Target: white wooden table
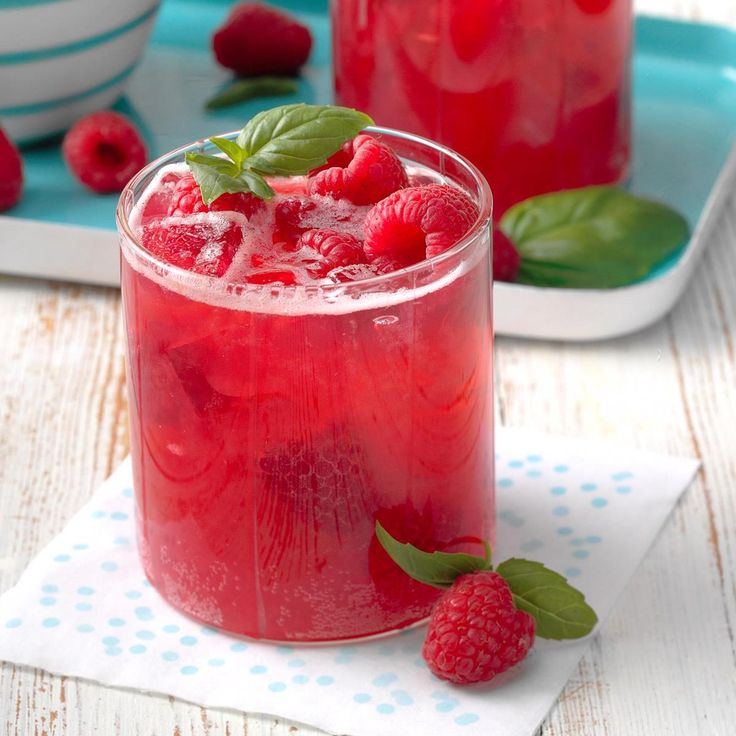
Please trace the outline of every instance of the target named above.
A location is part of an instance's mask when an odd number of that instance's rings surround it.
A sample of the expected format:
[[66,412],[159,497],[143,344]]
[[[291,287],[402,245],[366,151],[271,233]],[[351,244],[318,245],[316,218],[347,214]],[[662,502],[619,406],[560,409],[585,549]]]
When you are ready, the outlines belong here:
[[[736,274],[736,193],[687,295],[666,320],[639,335],[594,345],[557,344],[500,339],[497,348],[498,419],[506,425],[521,425],[555,433],[604,437],[624,444],[703,458],[704,468],[652,550],[541,729],[542,736],[731,736],[736,730]],[[13,585],[30,559],[53,537],[127,452],[127,424],[119,298],[115,291],[0,277],[0,592]],[[204,709],[169,698],[118,690],[5,664],[0,666],[0,734],[52,736],[56,734],[227,735],[310,736],[315,730],[265,717]],[[640,11],[736,24],[736,0],[638,0]]]

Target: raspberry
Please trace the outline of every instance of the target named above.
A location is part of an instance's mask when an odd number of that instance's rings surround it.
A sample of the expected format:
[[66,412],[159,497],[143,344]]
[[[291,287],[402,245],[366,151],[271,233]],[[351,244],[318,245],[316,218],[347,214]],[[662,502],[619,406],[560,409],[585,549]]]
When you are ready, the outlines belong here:
[[513,282],[518,274],[521,258],[513,243],[501,230],[495,229],[493,237],[493,280]]
[[130,120],[118,113],[110,111],[101,111],[86,116],[77,121],[65,135],[62,145],[63,156],[72,174],[83,184],[97,193],[109,193],[122,190],[130,178],[145,165],[147,158],[146,147],[139,132]]
[[226,193],[217,198],[208,206],[203,202],[200,188],[192,175],[185,175],[176,184],[168,211],[168,216],[183,216],[191,214],[212,211],[229,211],[240,212],[248,218],[264,207],[264,202],[251,193]]
[[22,161],[19,151],[7,137],[0,127],[0,212],[7,210],[14,206],[20,201],[23,187],[23,168]]
[[[352,155],[346,165],[336,165],[311,174],[308,183],[309,194],[326,195],[337,199],[346,198],[358,205],[374,204],[397,190],[408,186],[408,178],[403,165],[392,149],[367,134],[361,134],[352,141]],[[345,148],[335,160],[345,161],[350,152],[349,148]]]
[[285,241],[293,245],[305,230],[310,229],[301,226],[301,222],[306,213],[313,211],[316,207],[316,203],[306,198],[300,197],[290,197],[278,203],[274,210],[274,220],[275,228],[273,238],[274,243]]
[[312,45],[312,38],[309,29],[287,13],[261,3],[242,3],[233,8],[224,25],[215,32],[212,42],[217,62],[241,76],[272,75],[295,75],[309,57]]
[[366,259],[360,241],[351,234],[338,232],[330,229],[311,229],[303,233],[296,245],[309,247],[316,251],[325,259],[327,268],[331,269],[351,265],[365,263]]
[[459,684],[466,684],[490,680],[524,659],[535,640],[535,621],[531,615],[514,607],[508,583],[496,572],[480,572],[459,576],[434,607],[423,649],[423,656],[432,672],[438,677]]
[[316,168],[309,172],[308,176],[312,178],[322,171],[330,168],[337,167],[343,168],[348,166],[353,157],[353,140],[349,140],[344,143],[340,149],[329,157],[324,165]]
[[466,194],[451,186],[439,184],[431,184],[399,190],[388,196],[373,207],[366,216],[364,249],[370,261],[379,256],[388,256],[406,266],[437,255],[452,247],[469,231],[478,215],[477,208]]

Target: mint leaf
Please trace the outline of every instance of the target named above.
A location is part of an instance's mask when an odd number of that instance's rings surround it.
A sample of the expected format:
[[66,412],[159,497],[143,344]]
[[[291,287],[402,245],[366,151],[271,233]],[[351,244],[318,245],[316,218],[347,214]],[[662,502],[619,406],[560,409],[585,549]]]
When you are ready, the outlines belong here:
[[238,104],[251,99],[261,97],[293,94],[297,92],[298,86],[295,79],[288,77],[263,76],[236,80],[212,97],[205,105],[207,110],[215,110]]
[[234,141],[220,137],[212,137],[208,140],[222,151],[237,167],[241,167],[244,159],[245,159],[245,153],[241,147]]
[[352,109],[327,105],[308,105],[300,103],[275,108],[259,113],[246,124],[237,138],[237,144],[247,152],[246,166],[263,174],[284,175],[303,174],[321,165],[347,141],[353,138],[364,128],[374,122],[367,115]]
[[512,207],[501,219],[500,229],[513,241],[521,256],[521,266],[516,281],[537,286],[583,288],[608,288],[626,285],[645,277],[659,264],[683,246],[689,235],[689,227],[684,217],[666,205],[636,196],[616,187],[589,187],[548,194],[526,200]]
[[228,193],[250,192],[263,199],[270,199],[273,195],[273,191],[260,174],[248,171],[242,171],[236,164],[223,158],[197,153],[186,153],[186,161],[196,181],[200,188],[203,202],[208,205],[223,194]]
[[586,602],[582,593],[570,585],[563,576],[547,568],[541,563],[516,558],[512,558],[498,565],[496,570],[509,584],[516,607],[531,614],[536,619],[536,633],[540,638],[555,639],[575,639],[588,635],[597,623],[597,617],[594,611]]
[[439,588],[448,588],[459,575],[490,569],[491,564],[490,555],[490,548],[486,545],[486,554],[484,558],[461,553],[425,552],[408,543],[401,543],[391,536],[377,520],[375,527],[376,536],[384,549],[398,566],[411,577],[420,582]]

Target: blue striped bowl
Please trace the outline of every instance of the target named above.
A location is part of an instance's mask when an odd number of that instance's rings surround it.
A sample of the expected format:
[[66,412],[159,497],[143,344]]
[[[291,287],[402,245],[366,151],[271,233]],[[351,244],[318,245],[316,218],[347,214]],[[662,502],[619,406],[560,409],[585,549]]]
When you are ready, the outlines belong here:
[[62,132],[80,117],[90,112],[107,107],[119,97],[147,42],[160,0],[0,0],[0,123],[17,143],[26,143]]

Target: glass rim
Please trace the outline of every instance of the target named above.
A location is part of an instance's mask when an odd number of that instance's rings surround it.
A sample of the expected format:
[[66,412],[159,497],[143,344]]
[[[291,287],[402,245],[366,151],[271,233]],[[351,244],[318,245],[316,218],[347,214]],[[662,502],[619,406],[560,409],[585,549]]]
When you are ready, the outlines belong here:
[[[392,281],[402,279],[455,258],[471,247],[487,227],[490,231],[493,208],[493,197],[489,183],[477,167],[465,157],[453,150],[428,138],[399,130],[380,126],[367,126],[363,131],[380,135],[384,134],[431,149],[443,156],[449,157],[469,172],[478,187],[478,216],[466,234],[450,248],[434,256],[398,270],[347,283],[305,284],[289,285],[288,290],[308,290],[314,293],[343,292],[346,287],[368,289],[374,286],[384,287]],[[130,179],[120,194],[116,208],[116,222],[118,233],[121,237],[121,251],[127,245],[134,253],[136,257],[162,274],[166,280],[185,281],[189,287],[211,291],[213,284],[224,290],[247,288],[248,292],[273,291],[274,283],[252,284],[224,279],[190,271],[165,261],[149,252],[142,244],[131,228],[125,204],[129,196],[135,197],[135,188],[148,176],[165,165],[184,160],[184,155],[191,150],[204,147],[209,138],[201,138],[171,150],[148,163]],[[221,134],[217,137],[231,138],[239,135],[237,130]]]

